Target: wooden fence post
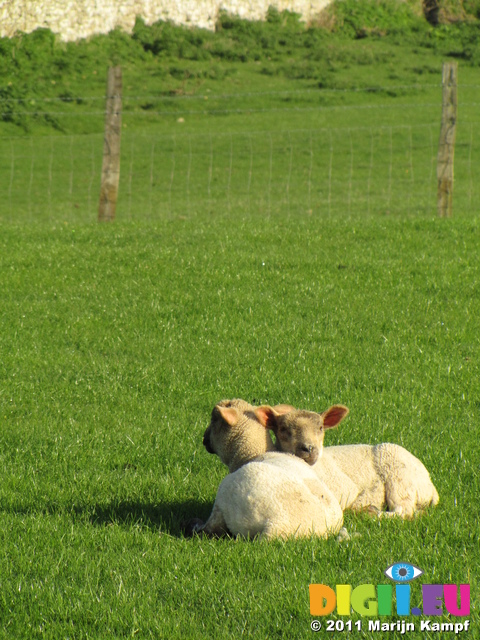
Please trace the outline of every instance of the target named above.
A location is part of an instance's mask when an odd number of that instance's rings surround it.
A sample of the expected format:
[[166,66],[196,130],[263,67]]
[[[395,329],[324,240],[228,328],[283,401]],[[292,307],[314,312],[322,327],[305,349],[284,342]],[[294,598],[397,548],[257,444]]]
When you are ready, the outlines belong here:
[[443,66],[442,83],[443,87],[442,104],[442,118],[438,152],[437,161],[437,170],[438,190],[437,194],[438,216],[443,217],[451,217],[454,179],[454,155],[457,113],[457,62],[445,62]]
[[122,106],[122,74],[120,66],[109,67],[107,82],[105,128],[100,197],[98,215],[98,221],[112,221],[115,217],[120,171],[121,112]]

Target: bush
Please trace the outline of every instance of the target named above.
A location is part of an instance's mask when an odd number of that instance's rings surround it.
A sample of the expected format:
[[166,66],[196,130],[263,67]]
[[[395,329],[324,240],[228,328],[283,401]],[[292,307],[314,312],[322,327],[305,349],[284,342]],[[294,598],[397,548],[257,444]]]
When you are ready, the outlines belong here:
[[471,16],[477,19],[480,19],[480,0],[464,0],[463,5],[466,13]]
[[369,36],[379,36],[420,31],[426,28],[425,19],[416,12],[410,4],[396,0],[338,0],[330,7],[334,15],[333,30],[352,38],[363,38]]

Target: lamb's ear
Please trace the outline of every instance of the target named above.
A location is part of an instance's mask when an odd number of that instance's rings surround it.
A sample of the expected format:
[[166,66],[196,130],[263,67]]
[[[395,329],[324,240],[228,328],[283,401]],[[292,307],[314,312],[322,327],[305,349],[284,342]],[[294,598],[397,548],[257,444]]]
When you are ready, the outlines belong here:
[[278,404],[280,405],[275,405],[273,408],[277,415],[283,415],[290,412],[296,410],[293,406],[285,404]]
[[349,410],[346,406],[340,405],[334,405],[321,414],[323,422],[323,427],[326,429],[335,427],[349,414]]
[[258,407],[253,411],[257,419],[265,428],[275,430],[277,425],[277,420],[276,422],[277,415],[276,408],[273,408],[267,405],[262,406]]
[[225,407],[216,405],[218,406],[216,407],[222,418],[229,426],[234,426],[238,421],[238,412],[236,408],[232,407]]

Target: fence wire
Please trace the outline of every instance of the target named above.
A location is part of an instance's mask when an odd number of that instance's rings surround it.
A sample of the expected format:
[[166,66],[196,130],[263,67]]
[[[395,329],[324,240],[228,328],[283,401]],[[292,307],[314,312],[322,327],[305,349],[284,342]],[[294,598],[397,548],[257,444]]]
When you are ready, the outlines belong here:
[[[440,121],[427,124],[404,124],[379,126],[310,128],[278,130],[224,131],[207,130],[203,133],[182,133],[178,127],[170,133],[158,133],[158,128],[140,128],[141,133],[123,129],[121,147],[121,175],[116,219],[135,220],[153,220],[166,216],[189,216],[202,213],[239,212],[273,215],[278,211],[316,215],[431,213],[436,211],[436,167]],[[103,133],[83,135],[21,136],[0,138],[0,220],[16,222],[53,221],[78,222],[95,220],[98,204],[103,144]],[[455,211],[473,211],[480,197],[478,123],[470,122],[458,127],[455,162]],[[332,109],[388,108],[378,105],[328,107]],[[143,114],[128,113],[131,123]],[[427,106],[426,104],[396,106],[400,108]],[[104,111],[93,112],[102,121]],[[190,111],[175,111],[175,117]]]

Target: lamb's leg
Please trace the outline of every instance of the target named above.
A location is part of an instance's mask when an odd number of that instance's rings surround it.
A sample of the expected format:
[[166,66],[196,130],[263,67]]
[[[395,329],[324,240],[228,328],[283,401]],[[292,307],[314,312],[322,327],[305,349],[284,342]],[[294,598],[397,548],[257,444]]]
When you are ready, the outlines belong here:
[[418,480],[416,476],[416,466],[417,460],[407,451],[400,446],[389,443],[383,443],[372,448],[377,474],[383,479],[385,491],[385,500],[388,510],[385,514],[391,514],[406,519],[412,518],[417,510],[417,495],[416,484]]
[[291,532],[288,524],[286,525],[282,518],[277,521],[273,520],[267,522],[262,532],[256,536],[260,540],[268,540],[281,539],[286,540],[290,537],[295,537],[295,532]]
[[399,517],[406,519],[412,519],[417,511],[417,494],[416,487],[411,478],[412,470],[407,469],[406,466],[400,463],[395,466],[394,471],[388,474],[385,481],[385,495],[388,511]]
[[205,523],[197,518],[193,519],[186,523],[184,527],[182,527],[186,536],[192,536],[193,534],[204,535],[212,537],[221,537],[229,534],[229,532],[225,520],[221,511],[215,503],[211,514]]
[[419,507],[417,497],[417,487],[414,481],[412,481],[412,474],[414,470],[409,469],[400,462],[388,469],[385,480],[385,498],[388,510],[384,515],[392,515],[406,519],[412,519],[418,511]]

